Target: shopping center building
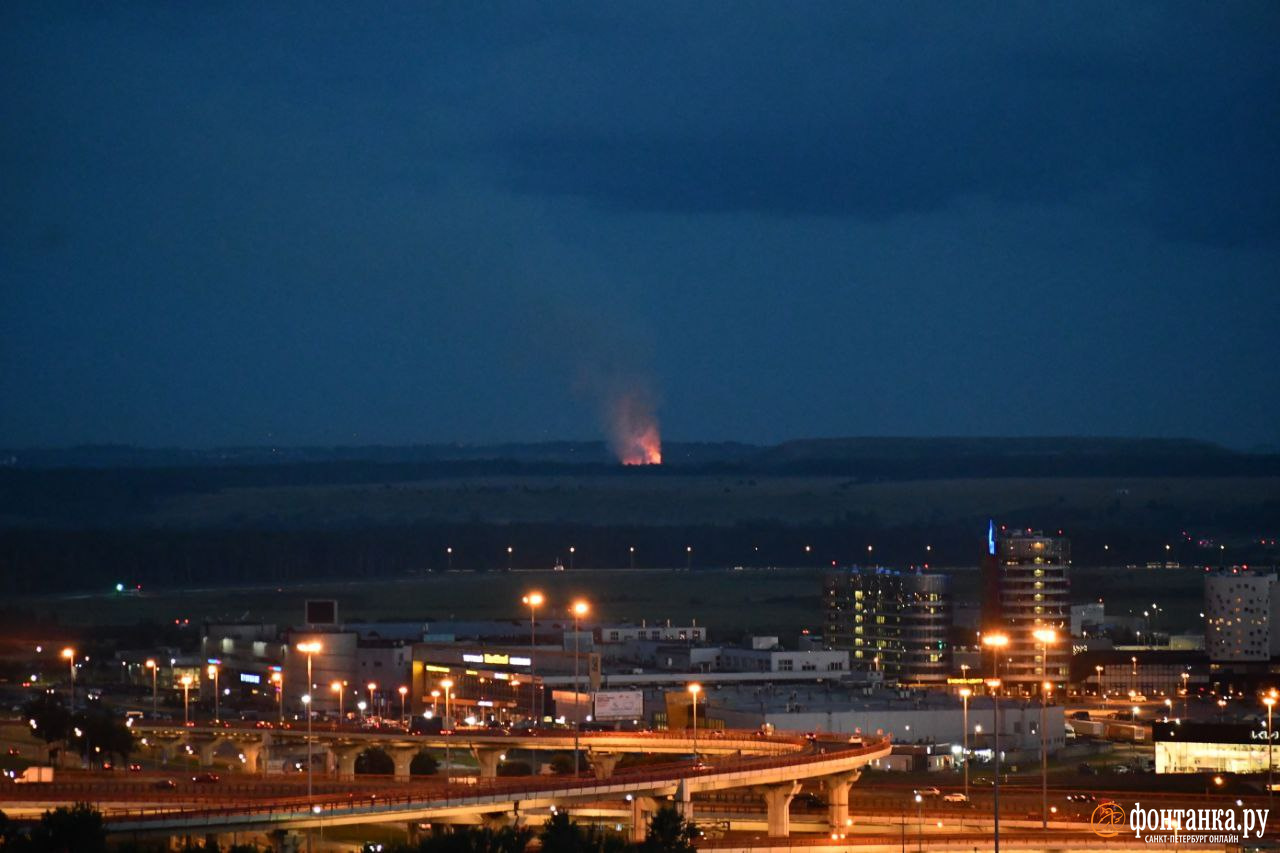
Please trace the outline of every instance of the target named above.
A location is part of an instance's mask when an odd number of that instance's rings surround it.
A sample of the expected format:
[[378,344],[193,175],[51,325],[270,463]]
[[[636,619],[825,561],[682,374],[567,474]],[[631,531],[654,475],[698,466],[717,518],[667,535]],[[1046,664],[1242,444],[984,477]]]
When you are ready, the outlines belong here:
[[[1157,722],[1153,724],[1156,773],[1206,773],[1221,772],[1237,774],[1262,773],[1267,771],[1269,764],[1267,727],[1265,722],[1253,724],[1232,724]],[[1276,743],[1273,758],[1280,759],[1280,743]]]

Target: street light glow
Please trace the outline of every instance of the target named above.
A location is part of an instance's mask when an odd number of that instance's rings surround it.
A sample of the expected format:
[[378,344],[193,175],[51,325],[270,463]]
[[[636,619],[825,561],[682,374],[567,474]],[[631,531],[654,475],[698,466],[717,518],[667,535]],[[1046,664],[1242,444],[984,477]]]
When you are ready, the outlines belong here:
[[572,606],[572,611],[574,615],[580,617],[586,615],[589,610],[589,604],[584,600],[577,600]]
[[322,649],[321,643],[317,641],[308,641],[310,642],[298,643],[296,649],[300,652],[311,654],[319,653]]

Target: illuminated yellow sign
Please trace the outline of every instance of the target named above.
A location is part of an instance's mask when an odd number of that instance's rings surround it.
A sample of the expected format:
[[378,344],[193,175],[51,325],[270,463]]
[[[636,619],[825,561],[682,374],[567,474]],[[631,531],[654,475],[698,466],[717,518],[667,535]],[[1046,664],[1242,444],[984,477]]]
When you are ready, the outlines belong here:
[[483,663],[488,664],[492,664],[505,665],[509,664],[509,656],[505,654],[495,654],[485,653],[483,656]]
[[450,672],[450,668],[436,665],[429,665],[429,664],[425,666],[425,671],[446,673]]

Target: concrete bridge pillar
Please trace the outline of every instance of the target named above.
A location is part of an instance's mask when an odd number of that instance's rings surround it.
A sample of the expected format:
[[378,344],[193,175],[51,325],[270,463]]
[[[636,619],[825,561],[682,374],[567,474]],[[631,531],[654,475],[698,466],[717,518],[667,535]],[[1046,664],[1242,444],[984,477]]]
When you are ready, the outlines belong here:
[[589,751],[587,756],[588,762],[596,778],[601,780],[608,779],[612,776],[621,757],[619,753],[605,753]]
[[480,770],[480,778],[495,778],[497,774],[497,769],[504,751],[497,748],[488,748],[472,747],[472,752],[478,763]]
[[505,827],[512,825],[514,821],[514,815],[509,812],[492,812],[481,815],[481,825],[484,827],[493,831],[498,831]]
[[789,807],[795,795],[800,791],[801,785],[798,781],[793,781],[759,788],[766,805],[768,818],[768,836],[772,838],[782,838],[789,837]]
[[631,810],[632,808],[630,839],[633,843],[640,843],[644,841],[647,833],[649,821],[657,809],[657,804],[653,797],[634,796],[631,802]]
[[213,764],[216,751],[221,744],[220,740],[215,740],[199,745],[199,762],[201,767],[209,767]]
[[394,776],[396,780],[407,781],[411,776],[411,764],[419,751],[417,747],[401,747],[389,750],[394,763]]
[[263,743],[257,741],[244,742],[239,744],[240,753],[243,757],[242,767],[244,772],[257,774],[260,770],[259,765],[259,761],[264,749]]
[[337,774],[340,779],[350,780],[355,778],[355,765],[358,757],[366,747],[358,746],[335,750],[337,765]]
[[678,785],[675,796],[676,808],[679,814],[687,821],[692,821],[694,818],[692,795],[687,780],[681,780]]
[[852,785],[860,778],[860,771],[852,771],[827,777],[823,781],[823,785],[827,793],[829,808],[829,824],[832,831],[842,831],[847,825],[849,817],[849,796]]

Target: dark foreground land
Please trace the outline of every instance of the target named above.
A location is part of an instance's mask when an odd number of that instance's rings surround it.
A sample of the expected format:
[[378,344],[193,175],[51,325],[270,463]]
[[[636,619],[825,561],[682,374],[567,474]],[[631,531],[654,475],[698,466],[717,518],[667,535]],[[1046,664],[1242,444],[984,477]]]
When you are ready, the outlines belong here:
[[[454,602],[450,591],[503,584],[493,572],[548,569],[558,562],[575,569],[785,567],[808,570],[853,563],[973,567],[981,553],[987,520],[1063,533],[1071,538],[1077,566],[1120,566],[1172,562],[1183,566],[1275,562],[1280,522],[1280,456],[1234,452],[1198,442],[1091,439],[849,439],[754,447],[739,445],[670,445],[663,466],[628,468],[612,463],[600,444],[559,444],[474,448],[457,447],[188,451],[155,451],[115,448],[0,453],[0,561],[7,595],[105,591],[120,583],[153,591],[249,585],[269,590],[355,582],[358,592],[423,583],[425,612],[467,612],[466,597]],[[655,583],[663,597],[637,616],[695,614],[699,599],[734,600],[741,578],[720,592],[711,581]],[[781,609],[816,593],[814,583],[761,574],[759,596]],[[460,574],[442,591],[423,576],[451,569],[490,573],[488,580]],[[226,606],[227,613],[259,610],[263,602],[253,599]],[[612,577],[577,582],[615,588],[628,585]]]

